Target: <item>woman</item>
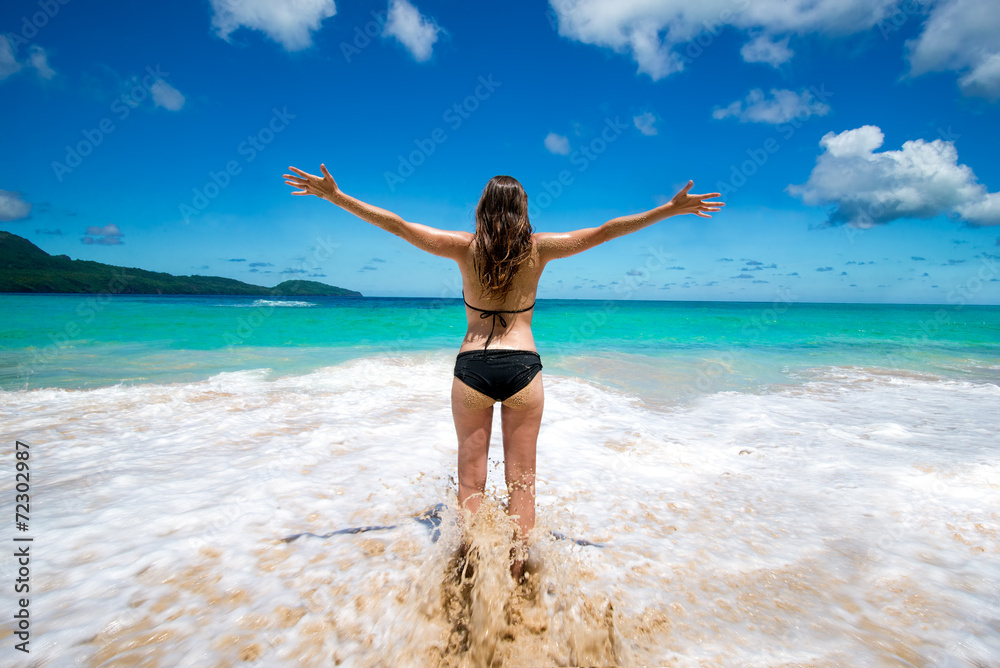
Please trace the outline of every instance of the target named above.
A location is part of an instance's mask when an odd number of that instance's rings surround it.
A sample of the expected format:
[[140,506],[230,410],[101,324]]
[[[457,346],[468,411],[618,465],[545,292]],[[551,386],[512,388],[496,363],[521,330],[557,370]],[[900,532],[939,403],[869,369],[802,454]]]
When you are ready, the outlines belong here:
[[[725,204],[703,201],[721,194],[689,195],[692,180],[665,205],[638,214],[616,218],[596,227],[558,233],[533,233],[529,222],[527,196],[519,181],[509,176],[492,177],[484,189],[476,211],[476,233],[442,230],[404,220],[397,215],[343,194],[323,164],[320,177],[289,167],[298,176],[285,174],[286,184],[299,188],[293,195],[316,195],[430,253],[457,261],[462,275],[468,328],[456,359],[451,398],[458,443],[459,504],[473,514],[479,509],[487,477],[487,454],[490,441],[494,404],[500,402],[506,481],[509,493],[508,515],[516,516],[518,538],[524,546],[535,522],[534,495],[536,447],[544,401],[540,359],[532,336],[531,323],[539,278],[548,261],[574,255],[609,240],[636,231],[673,215],[692,213],[707,218]],[[523,558],[515,558],[510,570],[516,581],[522,578]]]

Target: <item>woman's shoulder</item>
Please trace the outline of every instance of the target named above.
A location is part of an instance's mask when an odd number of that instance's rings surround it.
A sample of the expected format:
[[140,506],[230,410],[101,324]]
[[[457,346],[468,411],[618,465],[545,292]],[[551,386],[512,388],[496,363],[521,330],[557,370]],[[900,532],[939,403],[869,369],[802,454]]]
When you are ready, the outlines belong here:
[[535,250],[541,259],[550,259],[548,256],[552,254],[553,249],[557,248],[565,237],[565,233],[543,232],[537,232],[532,234],[532,243]]

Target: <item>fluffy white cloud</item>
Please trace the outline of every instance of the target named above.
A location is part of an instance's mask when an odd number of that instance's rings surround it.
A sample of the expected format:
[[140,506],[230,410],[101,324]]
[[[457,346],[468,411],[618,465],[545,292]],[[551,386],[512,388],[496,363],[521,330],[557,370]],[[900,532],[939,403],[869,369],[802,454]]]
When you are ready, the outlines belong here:
[[916,76],[927,72],[949,70],[967,73],[958,81],[964,93],[994,99],[1000,98],[1000,9],[995,2],[982,0],[942,0],[933,7],[920,35],[906,43],[909,50],[910,74]]
[[635,127],[644,135],[650,136],[658,134],[658,130],[655,126],[656,118],[651,112],[646,112],[641,115],[635,116],[633,120]]
[[[627,53],[638,63],[638,70],[656,80],[678,71],[708,48],[726,25],[758,34],[749,50],[751,57],[767,55],[773,60],[779,59],[787,46],[780,37],[793,33],[804,34],[813,32],[831,35],[845,35],[869,29],[898,9],[896,0],[746,0],[603,0],[549,0],[557,16],[559,34],[587,44],[611,48],[620,53]],[[678,50],[685,43],[687,48]]]
[[[988,193],[980,200],[960,205],[957,209],[958,214],[964,219],[976,225],[984,226],[991,225],[1000,225],[1000,193]],[[1000,239],[998,239],[998,245],[1000,245]]]
[[301,50],[312,46],[312,32],[318,30],[323,20],[336,14],[335,0],[287,0],[280,2],[273,0],[211,0],[213,11],[212,24],[220,38],[228,41],[231,34],[241,27],[260,31],[289,51]]
[[568,155],[570,152],[570,145],[567,137],[551,132],[546,136],[544,142],[545,148],[554,154]]
[[752,63],[761,62],[776,67],[790,60],[795,53],[788,46],[790,36],[780,40],[774,40],[770,35],[762,34],[746,44],[741,48],[741,55],[745,62]]
[[815,100],[809,91],[796,92],[782,89],[772,89],[770,99],[759,89],[753,89],[746,98],[745,102],[738,100],[723,108],[718,108],[713,111],[713,118],[720,119],[731,117],[737,118],[742,122],[753,122],[777,124],[788,122],[794,118],[803,120],[813,115],[822,116],[830,112],[829,105]]
[[867,125],[853,130],[845,131],[839,134],[829,132],[821,138],[820,145],[826,149],[828,154],[834,157],[843,157],[854,156],[863,157],[871,153],[882,145],[884,140],[884,135],[878,126]]
[[173,111],[177,111],[182,108],[185,102],[185,96],[172,86],[160,78],[152,85],[151,90],[153,101],[155,105]]
[[0,221],[11,221],[26,218],[30,213],[32,205],[21,198],[19,192],[0,190]]
[[424,16],[411,4],[406,0],[390,0],[387,21],[383,31],[384,35],[396,38],[411,54],[419,63],[431,58],[433,45],[438,40],[438,32],[443,30],[432,20]]
[[788,192],[810,205],[837,205],[829,217],[829,223],[865,228],[903,218],[929,219],[946,213],[978,226],[1000,225],[1000,198],[997,193],[989,193],[969,167],[958,163],[958,155],[953,143],[939,139],[929,142],[919,139],[905,142],[901,150],[875,152],[883,143],[884,135],[877,126],[865,126],[838,134],[830,132],[819,143],[826,150],[819,157],[807,183],[788,187]]

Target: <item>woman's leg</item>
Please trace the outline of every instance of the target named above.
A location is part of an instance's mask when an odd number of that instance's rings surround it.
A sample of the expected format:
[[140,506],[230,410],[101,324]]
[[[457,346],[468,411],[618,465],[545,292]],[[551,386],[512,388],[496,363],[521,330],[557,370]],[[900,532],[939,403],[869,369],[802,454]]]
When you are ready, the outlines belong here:
[[[520,541],[525,544],[535,523],[535,474],[537,441],[544,404],[542,374],[540,371],[525,388],[503,402],[501,412],[506,482],[509,494],[508,514],[516,517]],[[515,579],[520,581],[523,571],[523,560],[517,556],[511,569]]]
[[474,513],[478,511],[484,491],[487,477],[488,451],[491,435],[494,400],[468,386],[456,377],[453,381],[452,396],[452,411],[458,439],[458,499],[460,506]]

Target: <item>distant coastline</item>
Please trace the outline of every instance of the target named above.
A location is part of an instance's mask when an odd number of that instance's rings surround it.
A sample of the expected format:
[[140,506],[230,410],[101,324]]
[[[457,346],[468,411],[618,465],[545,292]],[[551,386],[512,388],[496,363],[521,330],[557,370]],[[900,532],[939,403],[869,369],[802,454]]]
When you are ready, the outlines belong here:
[[83,260],[73,260],[65,255],[52,256],[26,239],[8,232],[0,231],[0,293],[39,293],[223,295],[272,296],[323,296],[364,297],[359,292],[314,281],[296,280],[285,281],[272,288],[254,285],[233,279],[214,276],[175,276],[171,274],[124,267]]

